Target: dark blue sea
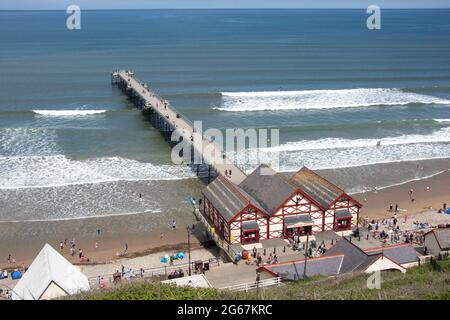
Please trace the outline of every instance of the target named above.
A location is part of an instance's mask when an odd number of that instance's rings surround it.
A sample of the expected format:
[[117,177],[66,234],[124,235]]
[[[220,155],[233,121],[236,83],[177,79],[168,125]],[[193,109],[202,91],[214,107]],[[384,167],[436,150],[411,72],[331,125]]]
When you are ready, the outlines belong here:
[[[189,168],[172,165],[169,146],[117,88],[110,86],[110,72],[114,69],[130,69],[191,120],[202,120],[204,128],[280,128],[280,145],[272,149],[280,152],[280,171],[294,171],[305,165],[313,169],[350,168],[366,165],[368,179],[341,181],[352,192],[380,187],[432,174],[449,168],[450,148],[450,10],[382,10],[382,30],[369,30],[366,26],[366,10],[136,10],[132,11],[81,11],[81,30],[66,29],[67,14],[63,11],[35,12],[0,12],[0,221],[31,221],[68,219],[148,212],[168,219],[174,216],[184,219],[189,197],[198,195],[199,186]],[[436,161],[418,174],[416,163],[404,172],[391,164],[430,159]],[[388,179],[376,180],[378,173],[370,171],[371,165],[385,164]],[[254,164],[243,164],[244,170],[252,170]]]

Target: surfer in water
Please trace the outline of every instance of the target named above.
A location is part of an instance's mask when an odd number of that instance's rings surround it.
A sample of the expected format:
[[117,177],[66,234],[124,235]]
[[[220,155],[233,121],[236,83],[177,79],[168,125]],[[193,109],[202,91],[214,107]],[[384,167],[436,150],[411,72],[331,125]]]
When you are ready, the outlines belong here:
[[379,147],[381,146],[381,140],[377,142],[376,146]]

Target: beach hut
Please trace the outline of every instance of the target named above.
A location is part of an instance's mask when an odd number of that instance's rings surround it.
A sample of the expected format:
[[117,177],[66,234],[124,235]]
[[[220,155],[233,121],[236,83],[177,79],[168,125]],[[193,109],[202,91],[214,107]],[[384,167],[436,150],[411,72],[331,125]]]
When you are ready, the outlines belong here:
[[51,299],[74,294],[84,291],[91,290],[88,279],[78,268],[74,266],[59,253],[48,244],[46,244],[39,253],[17,284],[14,289],[12,296],[13,300],[42,300]]

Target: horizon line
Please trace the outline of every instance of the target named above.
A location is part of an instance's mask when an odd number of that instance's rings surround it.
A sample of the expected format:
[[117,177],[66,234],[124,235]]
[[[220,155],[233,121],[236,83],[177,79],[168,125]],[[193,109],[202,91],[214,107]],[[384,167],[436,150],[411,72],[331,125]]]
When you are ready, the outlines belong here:
[[[339,8],[333,7],[325,8],[303,8],[299,7],[285,8],[275,8],[277,7],[269,8],[256,8],[258,7],[240,8],[224,7],[222,8],[96,8],[82,9],[85,11],[133,11],[142,10],[146,11],[159,10],[366,10],[366,7],[349,7]],[[404,7],[400,8],[392,7],[385,8],[381,7],[381,9],[386,10],[450,10],[450,4],[449,7]],[[66,11],[66,9],[0,9],[0,12],[35,11],[35,12],[44,11]]]

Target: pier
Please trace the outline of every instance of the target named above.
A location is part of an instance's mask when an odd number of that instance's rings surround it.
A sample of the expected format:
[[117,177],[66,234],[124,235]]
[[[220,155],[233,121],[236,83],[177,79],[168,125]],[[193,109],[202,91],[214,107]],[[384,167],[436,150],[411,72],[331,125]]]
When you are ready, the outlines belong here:
[[[125,70],[116,70],[111,73],[111,83],[118,86],[128,96],[135,106],[148,115],[154,127],[159,130],[164,137],[172,144],[174,143],[171,139],[172,134],[176,129],[180,133],[181,139],[188,142],[202,157],[201,162],[208,166],[208,184],[211,180],[212,174],[222,175],[235,184],[238,184],[245,179],[246,174],[222,153],[220,149],[204,135],[196,131],[193,124],[173,107],[171,106],[169,102],[153,92],[147,84],[136,79],[133,72]],[[199,175],[199,168],[200,164],[194,164],[198,167],[194,168]],[[225,172],[231,173],[226,176]],[[199,141],[201,143],[193,143]]]

